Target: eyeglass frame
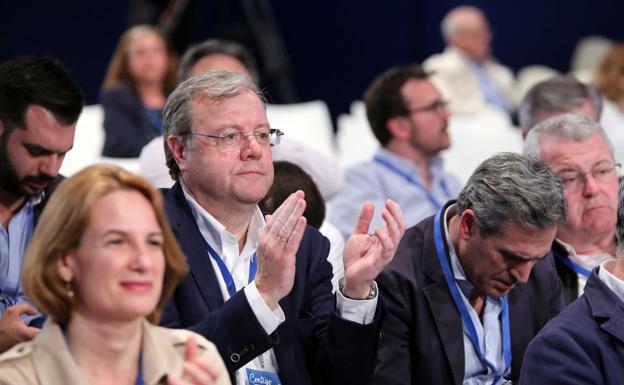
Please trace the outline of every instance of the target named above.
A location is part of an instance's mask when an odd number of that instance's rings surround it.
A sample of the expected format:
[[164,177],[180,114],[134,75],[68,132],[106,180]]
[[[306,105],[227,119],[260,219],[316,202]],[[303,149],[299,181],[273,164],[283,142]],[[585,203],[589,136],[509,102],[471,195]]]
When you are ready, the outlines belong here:
[[[622,164],[612,160],[610,161],[604,160],[597,163],[588,171],[584,171],[577,169],[564,169],[560,170],[555,173],[560,180],[564,189],[566,189],[571,192],[578,192],[587,184],[588,178],[587,176],[589,173],[596,182],[601,184],[607,182],[607,177],[614,171],[622,167]],[[561,173],[575,173],[574,179],[578,179],[578,182],[575,180],[566,182],[562,176]],[[610,164],[609,169],[597,170],[597,168],[606,163]],[[595,176],[598,171],[604,171],[604,177]],[[569,186],[571,183],[579,183],[573,187]]]
[[[258,139],[257,134],[260,134],[260,132],[255,132],[244,134],[237,132],[241,137],[232,146],[227,148],[236,148],[240,147],[241,141],[242,138],[246,138],[249,136],[253,136],[257,143],[264,145],[264,144],[268,144],[272,147],[277,146],[281,142],[281,138],[285,133],[278,129],[274,128],[270,128],[268,131],[269,139],[267,143],[262,143]],[[194,135],[217,139],[221,140],[217,142],[217,146],[223,146],[223,140],[225,140],[227,136],[234,134],[232,133],[225,135],[223,133],[217,134],[213,134],[203,133],[194,131],[190,131],[183,134],[184,135]],[[271,138],[274,134],[275,139],[273,142]]]
[[439,99],[434,101],[428,105],[421,107],[407,108],[405,115],[410,115],[416,113],[428,112],[433,113],[438,113],[444,109],[448,109],[449,103],[447,100]]

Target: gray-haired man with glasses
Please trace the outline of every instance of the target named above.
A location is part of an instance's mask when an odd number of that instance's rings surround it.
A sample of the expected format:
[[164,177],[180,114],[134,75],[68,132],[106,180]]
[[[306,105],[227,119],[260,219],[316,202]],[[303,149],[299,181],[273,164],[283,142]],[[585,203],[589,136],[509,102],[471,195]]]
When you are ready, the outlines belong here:
[[220,71],[211,71],[184,81],[169,97],[164,112],[167,164],[176,184],[164,193],[165,206],[175,234],[188,260],[190,272],[176,290],[162,317],[164,326],[188,328],[200,333],[215,343],[223,357],[233,382],[240,384],[367,384],[372,375],[383,309],[378,300],[375,278],[393,257],[405,227],[401,210],[395,202],[386,200],[382,215],[386,223],[371,234],[367,233],[375,207],[369,203],[363,206],[357,224],[344,248],[344,278],[336,295],[332,294],[332,266],[328,263],[329,241],[308,225],[302,215],[306,205],[303,191],[294,192],[272,215],[265,218],[257,207],[273,183],[272,145],[278,144],[282,132],[269,127],[261,94],[248,76]]
[[533,127],[527,135],[524,147],[524,153],[539,158],[549,165],[562,182],[569,210],[567,223],[559,228],[552,250],[556,260],[558,273],[562,282],[564,298],[567,304],[583,294],[583,289],[592,269],[606,260],[614,258],[616,249],[615,231],[618,202],[618,177],[620,165],[614,161],[613,148],[603,129],[595,121],[588,117],[574,114],[565,114],[550,118]]

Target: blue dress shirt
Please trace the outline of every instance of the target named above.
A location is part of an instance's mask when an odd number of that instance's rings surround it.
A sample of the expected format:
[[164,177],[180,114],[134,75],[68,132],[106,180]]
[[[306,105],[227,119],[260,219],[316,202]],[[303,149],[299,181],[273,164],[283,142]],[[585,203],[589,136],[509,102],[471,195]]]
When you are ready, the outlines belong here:
[[[431,188],[428,192],[422,188],[423,182],[420,170],[413,162],[383,148],[379,148],[374,156],[402,173],[397,173],[378,161],[372,160],[360,163],[348,169],[345,174],[345,183],[342,191],[333,199],[329,202],[328,217],[330,222],[338,228],[345,238],[349,236],[355,227],[362,205],[367,201],[372,201],[375,206],[375,214],[371,223],[370,230],[386,225],[381,216],[386,199],[391,199],[399,204],[405,216],[407,229],[423,219],[435,213],[441,205],[451,199],[455,199],[461,189],[460,183],[456,177],[444,171],[441,157],[432,157],[430,163],[430,173],[432,180]],[[404,175],[409,175],[419,186],[406,179]],[[440,204],[432,202],[430,196]]]
[[[20,278],[24,255],[31,239],[34,225],[35,215],[34,210],[35,206],[41,202],[44,197],[43,192],[37,196],[30,199],[9,222],[8,229],[4,229],[0,224],[0,316],[2,316],[7,308],[16,304],[21,303],[29,302],[23,292]],[[22,319],[27,323],[40,316],[23,315]]]

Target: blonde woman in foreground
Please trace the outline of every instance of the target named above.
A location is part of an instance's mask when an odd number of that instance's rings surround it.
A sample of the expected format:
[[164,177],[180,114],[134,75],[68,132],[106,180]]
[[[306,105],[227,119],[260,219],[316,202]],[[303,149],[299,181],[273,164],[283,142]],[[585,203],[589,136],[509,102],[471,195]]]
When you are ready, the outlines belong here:
[[0,384],[114,384],[118,385],[189,384],[230,384],[229,377],[214,345],[199,335],[188,331],[167,329],[155,326],[166,300],[187,270],[185,260],[168,225],[162,206],[160,194],[145,180],[114,166],[93,166],[64,181],[51,198],[41,218],[26,256],[23,272],[23,283],[27,295],[48,318],[42,330],[34,340],[18,345],[0,357]]

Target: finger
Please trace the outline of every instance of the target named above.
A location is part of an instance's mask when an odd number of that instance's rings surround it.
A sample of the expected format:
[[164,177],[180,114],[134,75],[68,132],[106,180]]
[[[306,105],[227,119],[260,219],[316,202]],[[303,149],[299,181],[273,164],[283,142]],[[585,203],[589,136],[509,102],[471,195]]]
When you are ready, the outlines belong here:
[[307,221],[305,217],[300,217],[297,222],[295,227],[289,239],[285,246],[285,252],[289,255],[295,255],[298,249],[307,225]]
[[183,375],[183,379],[193,384],[197,384],[198,385],[212,383],[216,378],[209,372],[204,370],[194,362],[188,361],[184,363]]
[[364,234],[368,233],[368,230],[370,226],[374,212],[374,205],[371,201],[366,201],[363,205],[355,228],[353,232],[355,234]]
[[265,227],[266,227],[267,231],[272,237],[276,237],[278,233],[281,229],[293,210],[299,200],[303,199],[303,192],[299,190],[290,195],[273,213],[271,222],[267,223]]
[[210,377],[214,380],[218,378],[221,373],[221,367],[217,365],[217,363],[210,360],[207,357],[205,358],[196,359],[195,364],[202,370]]
[[32,340],[40,331],[40,329],[33,327],[27,327],[25,331],[25,335],[27,339],[28,340]]
[[385,228],[386,228],[390,238],[393,243],[398,243],[398,240],[402,237],[402,233],[397,222],[388,209],[387,207],[382,213],[382,217],[386,224]]
[[195,360],[198,356],[198,350],[197,343],[195,337],[191,335],[187,340],[185,346],[185,361],[191,361]]
[[306,204],[305,200],[300,199],[295,206],[283,226],[279,231],[277,235],[281,236],[280,237],[288,240],[291,236],[297,225],[299,220],[302,216],[305,210]]
[[380,228],[375,230],[375,234],[381,244],[380,255],[378,256],[380,264],[379,265],[383,268],[386,264],[390,262],[395,253],[397,244],[391,237],[389,233],[387,228]]
[[7,313],[12,313],[18,315],[26,314],[29,315],[34,315],[38,314],[38,311],[31,304],[27,303],[21,303],[8,307],[6,310]]
[[406,227],[404,214],[399,204],[390,199],[388,199],[386,203],[386,207],[392,215],[392,216],[398,225],[400,233],[401,237],[405,231]]

